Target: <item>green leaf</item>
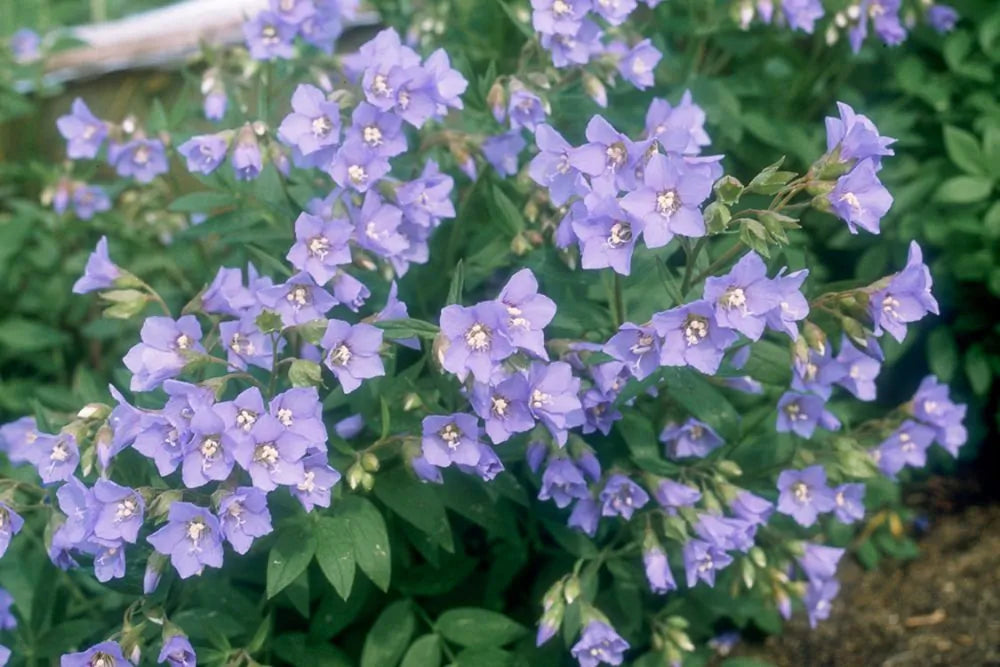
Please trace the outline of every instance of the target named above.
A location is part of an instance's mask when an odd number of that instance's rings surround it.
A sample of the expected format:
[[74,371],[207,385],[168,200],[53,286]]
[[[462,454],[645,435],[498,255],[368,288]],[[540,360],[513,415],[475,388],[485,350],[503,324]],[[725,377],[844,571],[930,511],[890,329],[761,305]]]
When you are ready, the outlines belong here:
[[976,137],[969,132],[953,126],[944,126],[944,141],[947,154],[954,164],[970,175],[986,176],[989,172],[983,152]]
[[948,383],[952,380],[959,361],[959,352],[954,339],[947,328],[939,327],[931,332],[927,342],[927,354],[931,370],[943,382]]
[[371,502],[358,496],[348,496],[341,501],[337,515],[347,522],[353,545],[354,560],[359,568],[383,591],[388,591],[391,573],[390,546],[385,523],[381,514]]
[[68,339],[67,334],[43,323],[18,317],[12,317],[0,322],[0,347],[4,347],[13,352],[33,352],[60,347],[66,343]]
[[458,645],[475,648],[486,647],[499,647],[510,643],[527,634],[527,629],[504,615],[490,610],[475,608],[458,608],[446,611],[438,619],[435,625],[437,629],[444,638]]
[[951,178],[942,183],[935,194],[935,199],[940,202],[958,204],[975,203],[986,199],[992,190],[993,184],[990,178],[979,176],[971,176],[965,175]]
[[402,660],[401,667],[439,667],[441,659],[441,653],[440,640],[436,634],[428,634],[420,637],[410,646]]
[[266,578],[267,597],[272,598],[288,586],[301,574],[305,571],[316,550],[316,544],[315,537],[302,526],[297,524],[287,524],[278,530],[277,540],[271,549],[268,558]]
[[964,364],[967,377],[974,392],[978,395],[985,395],[988,391],[992,383],[992,370],[988,359],[980,344],[976,344],[969,348],[965,355]]
[[739,435],[740,416],[723,394],[698,373],[688,368],[669,367],[662,369],[662,375],[668,392],[672,398],[686,408],[697,418],[710,426],[725,439],[732,440]]
[[178,212],[194,212],[207,213],[219,208],[226,207],[234,204],[236,200],[231,193],[214,191],[203,191],[185,194],[176,199],[169,205],[168,210]]
[[374,492],[378,499],[399,516],[426,534],[437,544],[449,552],[454,552],[453,536],[444,505],[438,496],[435,488],[430,485],[417,481],[402,466],[380,473]]
[[621,435],[632,454],[633,459],[660,461],[660,446],[651,422],[648,418],[634,411],[624,412],[622,419],[617,422],[615,427]]
[[456,656],[455,665],[458,667],[514,667],[525,663],[518,661],[517,657],[512,653],[495,648],[473,648],[464,650]]
[[775,667],[774,663],[769,662],[769,661],[746,657],[731,657],[722,662],[721,667]]
[[497,185],[493,185],[492,190],[493,197],[491,202],[495,210],[491,211],[495,219],[500,222],[508,234],[513,237],[520,233],[524,230],[524,221],[523,216],[514,204],[507,196]]
[[373,325],[383,330],[383,334],[385,338],[396,340],[417,337],[429,339],[433,339],[440,331],[439,327],[431,323],[416,319],[408,318],[388,320],[373,322]]
[[400,600],[386,607],[372,626],[365,640],[360,663],[361,667],[394,667],[402,657],[415,630],[416,620],[411,604],[408,600]]
[[322,370],[319,364],[308,360],[300,359],[295,359],[289,367],[288,376],[289,380],[294,387],[317,387],[322,385]]
[[461,304],[461,302],[464,286],[464,264],[462,260],[459,260],[454,269],[451,282],[449,287],[446,305]]
[[342,517],[322,517],[317,520],[315,529],[316,545],[316,559],[321,569],[336,591],[345,601],[349,598],[353,585],[355,570],[354,548],[353,539],[349,524]]

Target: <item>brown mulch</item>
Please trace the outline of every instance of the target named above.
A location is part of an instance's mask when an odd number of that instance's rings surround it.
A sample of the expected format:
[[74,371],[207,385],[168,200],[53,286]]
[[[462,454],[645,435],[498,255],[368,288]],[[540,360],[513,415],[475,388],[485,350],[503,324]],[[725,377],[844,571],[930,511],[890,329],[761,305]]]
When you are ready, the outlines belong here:
[[768,638],[763,645],[740,645],[733,654],[765,660],[781,667],[852,667],[856,666],[909,667],[936,665],[971,667],[1000,667],[1000,504],[940,507],[936,501],[951,494],[937,494],[933,487],[924,490],[923,503],[932,515],[942,511],[920,542],[921,556],[909,562],[882,561],[877,570],[867,571],[853,561],[841,564],[841,592],[830,618],[811,631],[800,614],[787,626],[783,635]]

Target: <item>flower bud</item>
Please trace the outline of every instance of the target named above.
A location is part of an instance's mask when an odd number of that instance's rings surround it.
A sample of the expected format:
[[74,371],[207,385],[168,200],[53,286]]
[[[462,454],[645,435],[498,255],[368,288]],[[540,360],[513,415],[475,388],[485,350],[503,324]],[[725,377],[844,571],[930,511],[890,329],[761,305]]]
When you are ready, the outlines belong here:
[[608,102],[606,89],[603,83],[596,76],[585,70],[584,69],[582,76],[583,87],[586,94],[591,97],[598,106],[606,109]]
[[505,86],[498,80],[493,83],[489,91],[486,98],[487,105],[490,109],[495,119],[499,123],[503,123],[506,117],[507,96]]
[[755,546],[750,549],[749,554],[750,559],[759,567],[762,568],[766,567],[767,562],[765,553],[759,546]]
[[348,485],[351,490],[356,490],[362,483],[363,477],[367,474],[361,466],[356,463],[349,468],[347,472],[347,479]]
[[380,469],[380,462],[378,456],[371,452],[365,452],[361,458],[361,465],[367,472],[374,473]]
[[821,355],[825,354],[826,348],[828,343],[826,334],[822,329],[810,321],[806,321],[803,326],[803,336],[811,348]]
[[557,599],[553,604],[545,609],[539,623],[538,631],[536,637],[536,646],[540,646],[550,640],[557,632],[562,622],[565,611],[565,605],[561,600]]
[[579,596],[581,592],[581,584],[579,578],[575,575],[573,575],[568,578],[563,587],[563,594],[566,604],[572,604]]
[[375,484],[375,477],[367,472],[363,472],[361,479],[361,485],[364,491],[369,492],[372,490]]
[[742,471],[738,464],[730,460],[722,460],[716,464],[717,469],[724,475],[731,478],[742,476]]

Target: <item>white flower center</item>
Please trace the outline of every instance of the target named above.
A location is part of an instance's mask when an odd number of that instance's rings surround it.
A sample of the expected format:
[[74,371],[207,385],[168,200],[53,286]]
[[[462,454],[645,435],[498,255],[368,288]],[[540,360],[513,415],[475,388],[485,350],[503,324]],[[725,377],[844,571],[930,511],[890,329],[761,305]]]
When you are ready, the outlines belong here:
[[811,493],[809,488],[804,482],[797,482],[792,487],[792,494],[796,501],[800,503],[805,503],[809,501],[811,497]]
[[312,133],[317,137],[325,137],[332,131],[333,127],[332,121],[325,115],[312,119],[311,125]]
[[217,437],[213,436],[205,438],[200,445],[199,450],[203,457],[207,460],[211,460],[217,455],[221,448],[221,444]]
[[297,485],[298,490],[308,493],[312,493],[316,487],[315,480],[315,471],[306,471],[302,482]]
[[387,97],[391,94],[392,90],[388,85],[387,77],[383,74],[376,74],[373,79],[371,86],[371,90],[376,96]]
[[185,334],[180,334],[175,340],[175,347],[179,350],[185,350],[190,348],[193,342],[191,338]]
[[279,452],[274,442],[266,442],[258,445],[255,449],[253,458],[254,462],[261,464],[267,467],[272,467],[279,461]]
[[363,139],[366,144],[372,147],[380,146],[383,142],[383,136],[379,127],[375,125],[369,125],[364,127],[363,132]]
[[360,165],[350,165],[347,170],[348,176],[351,182],[357,185],[364,183],[368,177],[367,173],[364,167]]
[[747,300],[745,291],[740,287],[733,287],[725,291],[720,300],[721,305],[727,309],[744,309]]
[[280,408],[277,413],[277,418],[284,426],[289,427],[294,423],[293,413],[290,409],[286,408]]
[[460,443],[462,432],[455,423],[449,423],[442,428],[439,432],[439,436],[447,445],[452,450],[457,449]]
[[309,253],[314,256],[324,259],[329,252],[331,244],[328,238],[322,235],[313,237],[309,240],[307,245]]
[[114,520],[116,523],[126,520],[135,516],[138,510],[138,501],[134,496],[130,496],[119,502],[116,507],[116,511]]
[[531,399],[531,405],[535,408],[543,408],[551,399],[551,395],[543,392],[538,389],[532,390]]
[[253,356],[256,347],[250,338],[238,332],[232,336],[230,343],[230,349],[237,354],[247,356]]
[[474,351],[482,351],[489,350],[491,344],[492,332],[486,325],[477,322],[465,332],[465,340],[468,347]]
[[620,142],[609,145],[606,149],[606,162],[607,166],[610,170],[614,171],[622,167],[625,163],[627,156],[627,152],[624,144]]
[[681,205],[681,201],[677,191],[672,189],[664,191],[658,193],[656,199],[656,212],[663,217],[669,217],[679,209]]
[[689,316],[683,331],[686,344],[690,347],[698,344],[704,340],[708,335],[708,323],[707,319],[699,316]]
[[310,303],[310,295],[306,286],[298,285],[288,292],[285,299],[297,309],[307,305]]
[[491,411],[497,416],[502,418],[506,415],[509,405],[509,401],[504,397],[500,395],[494,395],[491,399]]
[[201,539],[203,534],[207,528],[206,524],[200,519],[196,519],[187,523],[186,530],[187,536],[192,542],[196,543]]
[[631,225],[626,221],[615,221],[610,229],[607,241],[608,245],[612,248],[618,248],[631,242],[633,238]]
[[350,361],[353,356],[353,354],[346,344],[342,343],[331,351],[329,358],[330,363],[335,366],[346,366]]
[[236,416],[236,423],[239,428],[246,432],[249,432],[256,422],[258,416],[256,412],[244,408],[239,410]]

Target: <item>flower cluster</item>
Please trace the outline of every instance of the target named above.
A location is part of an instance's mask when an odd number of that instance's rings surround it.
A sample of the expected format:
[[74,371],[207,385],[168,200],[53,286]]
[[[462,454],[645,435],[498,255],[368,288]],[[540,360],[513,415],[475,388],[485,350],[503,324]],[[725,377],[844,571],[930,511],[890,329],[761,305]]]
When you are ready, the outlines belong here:
[[[838,11],[832,15],[825,30],[825,40],[831,45],[837,42],[842,33],[846,32],[852,51],[858,52],[871,31],[886,45],[893,46],[900,44],[907,38],[908,31],[920,20],[939,33],[946,33],[953,29],[959,17],[957,11],[949,5],[936,3],[926,0],[851,0],[846,7],[838,7]],[[775,0],[737,0],[733,4],[733,10],[742,28],[747,29],[754,20],[758,19],[763,23],[784,23],[791,29],[813,34],[817,23],[827,15],[822,0],[778,0],[779,12],[775,12]]]
[[294,58],[294,41],[298,36],[306,43],[326,53],[331,53],[337,39],[343,31],[343,22],[355,17],[359,4],[358,0],[270,0],[268,9],[262,10],[244,23],[243,30],[247,47],[252,58],[263,61]]

